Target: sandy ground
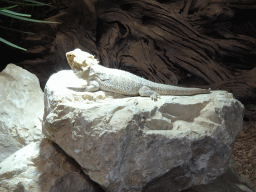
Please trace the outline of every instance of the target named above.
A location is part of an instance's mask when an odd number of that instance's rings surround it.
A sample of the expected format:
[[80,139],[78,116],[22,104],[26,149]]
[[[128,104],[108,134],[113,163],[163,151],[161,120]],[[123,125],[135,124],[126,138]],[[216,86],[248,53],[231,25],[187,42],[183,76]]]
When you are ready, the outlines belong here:
[[242,174],[241,177],[244,177],[249,183],[251,180],[251,184],[254,185],[254,189],[256,192],[256,121],[244,121],[244,127],[237,137],[235,142],[232,154],[232,158],[234,159],[236,166],[237,171],[241,174]]

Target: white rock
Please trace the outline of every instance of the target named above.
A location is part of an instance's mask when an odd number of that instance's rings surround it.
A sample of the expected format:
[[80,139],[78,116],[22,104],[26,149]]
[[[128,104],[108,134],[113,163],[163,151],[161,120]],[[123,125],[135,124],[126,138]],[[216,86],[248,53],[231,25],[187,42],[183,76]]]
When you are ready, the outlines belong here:
[[61,192],[66,191],[79,192],[77,191],[95,192],[89,180],[84,176],[86,175],[81,174],[80,169],[60,148],[55,146],[50,142],[46,139],[35,143],[31,143],[25,147],[16,152],[12,155],[0,163],[0,191],[3,192],[17,191],[30,192]]
[[[214,91],[210,94],[203,94],[191,96],[162,96],[156,103],[147,97],[125,97],[119,98],[114,94],[106,93],[107,97],[97,101],[93,100],[93,95],[98,93],[89,93],[77,92],[67,89],[64,80],[73,78],[71,71],[61,71],[51,77],[47,83],[45,90],[45,111],[43,123],[43,133],[49,138],[55,142],[70,156],[78,162],[89,177],[111,192],[127,192],[154,191],[154,187],[160,190],[161,186],[174,191],[180,191],[195,186],[212,182],[227,170],[234,140],[238,133],[242,130],[244,107],[240,102],[233,98],[232,94],[222,91]],[[83,97],[91,94],[91,97]]]
[[0,144],[0,162],[12,154],[20,148],[32,142],[41,140],[44,136],[42,133],[42,122],[44,107],[43,92],[40,87],[38,78],[33,74],[13,64],[9,64],[0,74]]

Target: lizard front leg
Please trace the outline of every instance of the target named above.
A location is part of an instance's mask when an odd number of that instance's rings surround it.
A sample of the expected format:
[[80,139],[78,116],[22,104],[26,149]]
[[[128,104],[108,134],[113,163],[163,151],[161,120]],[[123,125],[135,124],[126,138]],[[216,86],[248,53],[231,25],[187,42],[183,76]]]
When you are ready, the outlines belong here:
[[149,96],[152,100],[156,101],[159,97],[160,99],[160,95],[156,92],[151,89],[147,86],[142,86],[139,90],[139,95],[142,96]]
[[89,85],[85,87],[85,91],[91,92],[98,91],[100,88],[99,83],[96,81],[90,81]]

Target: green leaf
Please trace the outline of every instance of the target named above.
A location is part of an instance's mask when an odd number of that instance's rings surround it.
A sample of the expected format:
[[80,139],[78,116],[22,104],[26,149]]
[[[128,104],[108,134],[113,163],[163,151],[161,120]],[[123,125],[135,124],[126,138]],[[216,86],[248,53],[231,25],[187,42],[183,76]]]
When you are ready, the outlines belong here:
[[24,17],[31,17],[31,15],[18,13],[13,11],[7,10],[0,10],[0,12],[8,13],[11,14]]
[[14,44],[10,42],[5,40],[6,39],[2,39],[0,36],[0,41],[8,45],[22,50],[27,51],[27,49],[25,49]]
[[13,6],[1,8],[0,9],[1,10],[10,9],[19,5],[15,5]]
[[46,21],[31,19],[27,18],[18,16],[4,12],[2,11],[4,10],[0,10],[0,14],[10,17],[18,19],[32,22],[43,23],[59,23],[61,22]]
[[49,5],[51,4],[47,4],[33,0],[22,0],[24,1],[31,2],[36,4],[45,5]]
[[9,0],[0,0],[3,1],[11,3],[18,4],[19,4],[31,6],[44,6],[45,5],[50,6],[54,7],[53,6],[49,4],[42,3],[38,4],[40,3],[34,4],[30,4],[19,2],[17,2]]
[[31,34],[35,34],[31,32],[27,32],[13,29],[5,27],[0,26],[0,28],[5,28],[5,29],[14,31],[22,33]]

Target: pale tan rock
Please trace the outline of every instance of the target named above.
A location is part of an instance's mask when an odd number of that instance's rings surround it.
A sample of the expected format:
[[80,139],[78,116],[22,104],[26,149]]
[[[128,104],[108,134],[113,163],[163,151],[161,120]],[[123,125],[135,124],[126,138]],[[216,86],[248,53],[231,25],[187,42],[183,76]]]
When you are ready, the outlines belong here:
[[44,140],[34,143],[32,143],[21,149],[0,163],[0,191],[3,192],[17,191],[32,192],[61,192],[66,191],[79,192],[77,191],[95,192],[92,185],[90,180],[83,174],[81,174],[80,168],[58,147],[53,145],[48,139],[42,139]]
[[0,162],[12,154],[16,151],[29,143],[41,140],[44,136],[42,133],[42,121],[44,109],[44,94],[40,87],[38,78],[33,74],[13,64],[9,64],[0,74],[0,144]]
[[227,170],[233,143],[237,134],[242,130],[244,107],[240,102],[233,98],[232,94],[222,91],[213,91],[209,94],[189,96],[162,96],[156,103],[149,98],[137,97],[118,97],[117,95],[106,93],[106,98],[96,101],[91,98],[82,99],[83,92],[70,91],[63,83],[56,86],[56,80],[62,82],[63,72],[58,72],[48,80],[45,91],[45,111],[43,123],[43,133],[49,138],[55,142],[70,156],[78,162],[89,177],[111,192],[139,192],[143,190],[148,192],[163,187],[167,190],[180,191],[191,187],[210,183]]

